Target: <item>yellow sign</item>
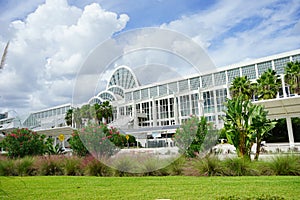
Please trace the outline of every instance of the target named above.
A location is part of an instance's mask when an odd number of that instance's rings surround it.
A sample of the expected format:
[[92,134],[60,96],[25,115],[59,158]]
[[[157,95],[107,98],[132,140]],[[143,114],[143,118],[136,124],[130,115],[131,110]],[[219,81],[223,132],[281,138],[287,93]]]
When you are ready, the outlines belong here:
[[58,139],[62,142],[63,142],[65,138],[63,134],[60,134],[58,137]]
[[124,136],[126,137],[127,141],[129,140],[129,135]]

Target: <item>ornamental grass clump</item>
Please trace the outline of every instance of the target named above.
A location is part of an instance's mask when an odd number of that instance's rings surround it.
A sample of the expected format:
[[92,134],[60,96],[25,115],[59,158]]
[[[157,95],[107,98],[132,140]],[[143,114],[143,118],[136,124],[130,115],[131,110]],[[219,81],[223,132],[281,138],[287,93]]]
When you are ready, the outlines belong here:
[[202,158],[195,159],[192,164],[194,168],[198,170],[201,176],[220,176],[224,174],[224,168],[222,164],[222,162],[218,157],[209,155]]
[[60,175],[64,175],[64,162],[65,158],[64,156],[52,155],[53,156],[49,156],[39,157],[37,162],[35,162],[36,166],[39,170],[39,175],[48,176]]
[[276,175],[300,175],[300,155],[288,154],[286,155],[281,155],[274,157],[271,161],[267,163],[265,170],[265,172],[266,174],[269,170],[269,174]]
[[34,157],[26,156],[26,157],[15,160],[15,168],[19,176],[32,176],[37,174],[37,170],[34,166],[35,159]]

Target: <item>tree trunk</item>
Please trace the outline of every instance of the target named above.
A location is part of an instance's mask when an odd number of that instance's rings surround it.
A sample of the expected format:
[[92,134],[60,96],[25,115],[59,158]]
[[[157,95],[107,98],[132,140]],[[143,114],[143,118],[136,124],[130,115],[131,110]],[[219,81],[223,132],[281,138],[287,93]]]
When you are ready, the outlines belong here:
[[256,151],[254,160],[258,160],[258,159],[260,152],[261,142],[259,141],[257,141]]

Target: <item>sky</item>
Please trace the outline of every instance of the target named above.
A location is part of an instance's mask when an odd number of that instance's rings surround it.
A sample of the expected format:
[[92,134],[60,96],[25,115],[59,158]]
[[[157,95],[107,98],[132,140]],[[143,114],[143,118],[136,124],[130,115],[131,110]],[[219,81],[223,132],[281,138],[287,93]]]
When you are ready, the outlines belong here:
[[77,73],[91,51],[98,45],[110,38],[122,33],[139,28],[150,27],[158,27],[176,31],[185,35],[201,46],[218,68],[235,63],[271,55],[300,48],[300,0],[256,0],[252,1],[240,0],[213,0],[209,1],[201,0],[126,0],[28,0],[24,1],[14,0],[0,0],[0,53],[3,53],[6,43],[10,41],[5,67],[0,72],[0,113],[12,110],[20,115],[46,108],[72,102],[72,95]]

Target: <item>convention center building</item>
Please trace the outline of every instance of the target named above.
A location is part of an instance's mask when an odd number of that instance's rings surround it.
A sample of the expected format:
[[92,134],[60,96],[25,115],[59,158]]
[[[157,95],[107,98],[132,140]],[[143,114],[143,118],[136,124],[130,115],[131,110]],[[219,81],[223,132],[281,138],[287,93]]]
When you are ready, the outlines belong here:
[[289,61],[300,61],[300,49],[292,51],[283,53],[227,66],[225,67],[217,67],[213,72],[205,72],[184,78],[176,79],[145,85],[140,85],[139,78],[129,66],[119,66],[112,73],[105,90],[92,97],[89,101],[90,104],[99,103],[109,100],[113,107],[113,116],[111,124],[126,130],[135,130],[143,128],[162,129],[165,127],[175,128],[190,117],[190,115],[205,116],[209,122],[213,122],[216,128],[220,128],[223,126],[222,117],[224,114],[224,102],[230,97],[229,90],[230,85],[233,79],[238,76],[246,76],[254,82],[261,74],[268,69],[274,69],[281,78],[282,82],[282,87],[277,97],[280,98],[295,96],[289,92],[289,87],[284,82],[284,68]]

